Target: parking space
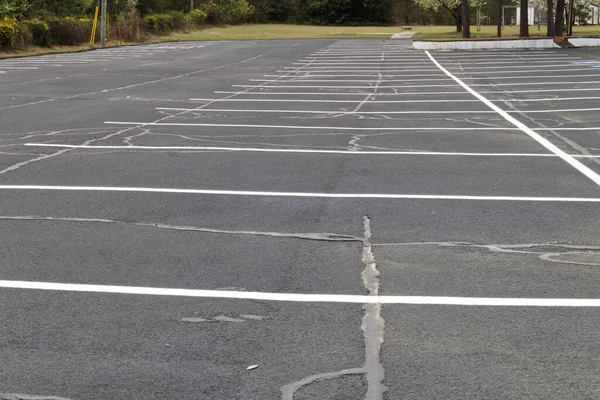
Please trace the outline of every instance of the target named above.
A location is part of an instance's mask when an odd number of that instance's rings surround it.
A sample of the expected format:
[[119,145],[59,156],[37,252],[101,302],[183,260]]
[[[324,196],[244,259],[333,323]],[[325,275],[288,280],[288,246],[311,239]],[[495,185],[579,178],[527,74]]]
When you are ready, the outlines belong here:
[[[0,75],[0,87],[11,88],[0,107],[0,224],[5,249],[0,258],[0,315],[7,323],[0,328],[9,345],[0,350],[1,398],[17,393],[66,399],[297,399],[504,398],[595,398],[598,394],[598,320],[600,301],[595,285],[600,264],[600,127],[595,104],[598,80],[595,50],[555,50],[476,52],[423,52],[411,50],[408,40],[317,40],[311,41],[193,43],[106,50],[114,69],[108,73],[79,63],[98,52],[64,56],[63,77],[84,73],[103,77],[102,85],[73,78],[63,89],[60,79],[47,86],[37,84],[53,77],[50,68]],[[138,61],[122,56],[121,51],[137,52]]]

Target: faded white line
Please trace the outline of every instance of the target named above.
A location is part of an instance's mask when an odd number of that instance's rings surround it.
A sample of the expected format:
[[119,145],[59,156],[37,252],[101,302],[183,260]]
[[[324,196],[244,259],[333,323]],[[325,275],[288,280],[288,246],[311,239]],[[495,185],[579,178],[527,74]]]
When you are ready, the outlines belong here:
[[600,185],[600,175],[599,175],[591,169],[569,155],[545,138],[531,129],[521,122],[517,120],[483,96],[474,90],[452,74],[438,63],[428,51],[425,52],[436,66],[454,80],[467,91],[480,100],[486,105],[496,112],[506,120],[520,129],[530,137],[538,142],[547,149],[557,155],[562,159],[598,185]]
[[309,198],[334,198],[357,199],[393,199],[397,200],[406,199],[441,200],[499,201],[532,202],[594,203],[600,203],[600,198],[583,197],[583,198],[570,197],[494,196],[462,195],[444,195],[410,194],[360,193],[334,193],[300,192],[254,191],[230,190],[195,189],[139,187],[84,186],[20,185],[0,185],[0,190],[41,191],[91,192],[110,192],[143,193],[186,194],[211,195],[245,196],[252,197],[286,197]]
[[600,307],[600,299],[568,298],[500,298],[437,296],[413,296],[318,294],[257,292],[168,288],[85,284],[0,280],[0,288],[94,293],[165,296],[221,299],[270,301],[287,302],[301,302],[367,304],[402,304],[425,305],[476,306],[519,307]]
[[445,131],[449,130],[454,131],[493,131],[497,130],[502,131],[506,130],[513,131],[519,130],[518,128],[506,127],[360,127],[320,126],[284,125],[241,124],[221,124],[199,123],[171,123],[139,122],[128,122],[106,121],[105,124],[118,125],[136,125],[141,127],[146,126],[159,126],[200,127],[217,127],[240,128],[257,128],[280,129],[317,130],[344,131]]
[[[425,110],[403,111],[388,111],[384,110],[378,111],[331,111],[309,110],[264,109],[213,109],[205,108],[197,111],[201,112],[211,112],[230,113],[235,112],[246,113],[284,113],[303,114],[360,115],[366,114],[371,115],[387,114],[391,115],[410,114],[432,114],[439,115],[440,113],[447,114],[487,114],[494,113],[497,111],[483,110]],[[538,113],[558,113],[600,111],[600,108],[579,108],[577,109],[555,109],[533,110],[504,111],[507,113],[517,113],[521,114]],[[157,107],[156,110],[177,111],[195,111],[198,109],[180,108]]]
[[[33,147],[68,148],[76,149],[127,150],[212,150],[234,152],[253,152],[276,153],[320,154],[359,155],[409,155],[420,156],[424,155],[439,156],[464,156],[487,157],[557,157],[557,155],[549,153],[489,153],[455,152],[415,151],[365,151],[306,149],[299,149],[253,148],[231,147],[209,146],[166,146],[114,145],[75,145],[48,143],[25,143],[24,146]],[[588,158],[600,158],[600,155],[571,155],[575,157]]]
[[[239,98],[222,100],[214,99],[191,98],[190,101],[194,101],[203,102],[207,101],[224,102],[272,102],[311,103],[360,103],[361,99],[351,100],[346,100],[312,99],[271,99]],[[367,104],[386,104],[409,103],[448,103],[449,100],[445,99],[436,100],[430,99],[432,100],[391,100],[387,101],[383,100],[380,101],[376,100],[370,100],[365,103]],[[457,99],[455,100],[451,100],[453,103],[458,102],[479,102],[479,100],[473,99]],[[505,100],[497,100],[501,102]]]
[[[371,115],[388,114],[392,115],[403,114],[432,114],[439,115],[440,113],[447,114],[493,114],[495,111],[483,110],[426,110],[404,111],[331,111],[309,110],[258,109],[211,109],[205,108],[197,111],[202,112],[208,112],[231,113],[235,112],[244,113],[281,113],[304,114],[337,115]],[[196,111],[196,109],[182,108],[156,107],[157,110],[172,111]]]

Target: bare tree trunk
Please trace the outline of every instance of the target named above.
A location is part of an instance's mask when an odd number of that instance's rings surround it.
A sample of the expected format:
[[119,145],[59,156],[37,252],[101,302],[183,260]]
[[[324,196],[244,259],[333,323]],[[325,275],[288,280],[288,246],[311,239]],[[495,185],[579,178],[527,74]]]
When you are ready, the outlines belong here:
[[465,38],[470,38],[470,30],[469,9],[469,5],[468,0],[462,0],[462,28],[463,26],[462,37]]
[[[501,37],[502,35],[502,24],[503,4],[502,0],[498,0],[498,14],[497,33],[497,37]],[[548,0],[551,1],[553,0]]]
[[553,0],[547,0],[547,37],[551,37],[555,36],[554,26],[553,11]]
[[529,36],[528,4],[528,0],[520,0],[520,32],[519,36],[521,37],[525,37]]
[[564,24],[564,22],[565,0],[557,0],[556,7],[556,14],[554,28],[555,28],[555,32],[554,32],[556,36],[563,36]]

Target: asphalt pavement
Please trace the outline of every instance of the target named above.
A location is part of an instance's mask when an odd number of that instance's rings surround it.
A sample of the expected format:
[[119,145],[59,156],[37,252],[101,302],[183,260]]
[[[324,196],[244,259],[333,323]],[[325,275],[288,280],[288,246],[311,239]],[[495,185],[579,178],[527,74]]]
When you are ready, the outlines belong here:
[[600,291],[600,49],[569,49],[457,52],[416,52],[407,39],[359,39],[169,43],[0,61],[0,320],[0,400],[205,399],[215,400],[600,399]]

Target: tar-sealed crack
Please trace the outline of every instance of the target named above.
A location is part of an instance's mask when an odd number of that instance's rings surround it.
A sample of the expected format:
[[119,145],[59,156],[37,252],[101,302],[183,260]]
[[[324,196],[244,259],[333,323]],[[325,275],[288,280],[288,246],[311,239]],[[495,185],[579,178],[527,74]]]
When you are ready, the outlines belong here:
[[147,222],[132,222],[109,219],[95,218],[63,217],[37,216],[30,215],[26,216],[0,216],[0,220],[33,221],[48,221],[63,222],[86,223],[115,224],[123,224],[144,227],[150,227],[160,229],[182,231],[222,234],[251,235],[301,239],[319,241],[344,242],[363,242],[363,238],[355,236],[332,233],[295,233],[281,232],[259,231],[227,230],[204,227],[186,226]]
[[26,394],[8,393],[0,393],[0,400],[71,400],[66,398],[53,396],[31,395]]
[[[387,388],[384,384],[385,372],[380,356],[384,337],[385,322],[381,315],[382,303],[368,303],[363,306],[364,314],[361,325],[365,346],[365,363],[363,367],[312,375],[298,381],[286,385],[281,388],[281,400],[293,400],[296,392],[304,386],[320,381],[333,379],[348,375],[365,375],[367,382],[367,392],[364,400],[382,400]],[[362,282],[369,296],[379,296],[379,273],[372,250],[370,218],[366,215],[363,220],[364,230],[362,260],[365,268],[362,273]]]
[[541,259],[549,262],[578,265],[591,266],[600,266],[600,246],[574,245],[554,243],[505,244],[479,244],[467,242],[408,242],[404,243],[389,243],[373,244],[373,246],[427,246],[482,248],[491,252],[515,254],[536,255]]

